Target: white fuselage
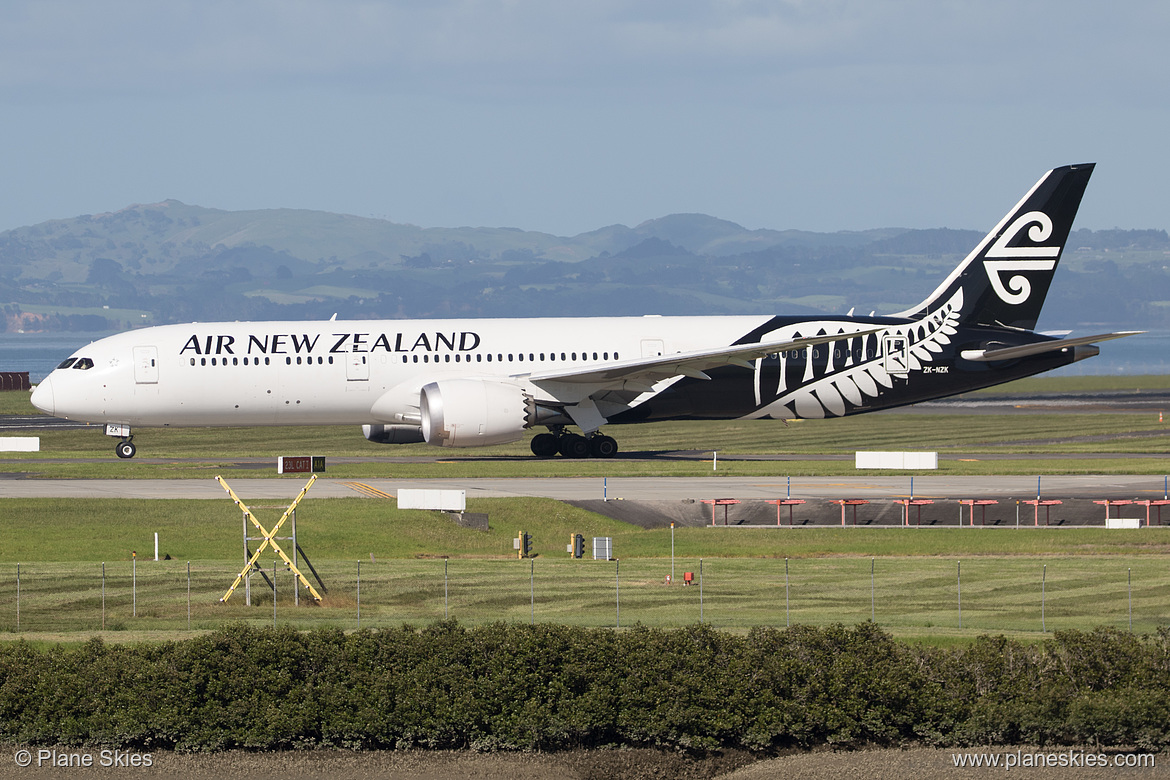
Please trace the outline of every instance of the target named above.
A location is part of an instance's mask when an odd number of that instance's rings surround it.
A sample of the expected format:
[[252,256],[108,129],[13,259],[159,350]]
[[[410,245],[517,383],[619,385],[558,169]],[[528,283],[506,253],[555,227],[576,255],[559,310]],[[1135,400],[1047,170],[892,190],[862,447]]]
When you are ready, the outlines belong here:
[[33,403],[49,414],[82,421],[147,427],[238,426],[393,423],[418,414],[420,388],[428,383],[446,379],[504,379],[524,386],[528,374],[546,371],[586,369],[631,359],[727,345],[769,320],[768,316],[645,317],[200,323],[152,327],[103,338],[75,352],[72,366],[55,369],[34,392]]

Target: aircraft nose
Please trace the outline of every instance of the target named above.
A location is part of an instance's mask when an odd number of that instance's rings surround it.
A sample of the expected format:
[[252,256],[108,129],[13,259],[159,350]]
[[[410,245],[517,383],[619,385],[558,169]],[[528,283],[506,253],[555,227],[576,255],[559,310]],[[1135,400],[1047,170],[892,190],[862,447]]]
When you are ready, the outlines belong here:
[[30,398],[31,403],[38,409],[50,415],[54,413],[54,394],[51,379],[45,378],[37,386],[33,391]]

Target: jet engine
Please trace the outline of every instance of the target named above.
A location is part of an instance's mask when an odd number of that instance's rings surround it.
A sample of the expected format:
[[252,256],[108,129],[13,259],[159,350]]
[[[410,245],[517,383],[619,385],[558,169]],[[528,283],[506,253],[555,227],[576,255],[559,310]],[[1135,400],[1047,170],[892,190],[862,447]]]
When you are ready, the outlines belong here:
[[382,444],[401,444],[418,443],[424,441],[422,429],[417,425],[405,425],[393,424],[389,425],[377,424],[362,425],[362,431],[365,438],[372,442]]
[[427,443],[436,446],[459,447],[485,446],[512,442],[520,439],[525,429],[537,424],[544,424],[563,417],[561,410],[537,403],[519,387],[511,384],[471,379],[453,379],[429,383],[422,388],[420,398],[422,434]]

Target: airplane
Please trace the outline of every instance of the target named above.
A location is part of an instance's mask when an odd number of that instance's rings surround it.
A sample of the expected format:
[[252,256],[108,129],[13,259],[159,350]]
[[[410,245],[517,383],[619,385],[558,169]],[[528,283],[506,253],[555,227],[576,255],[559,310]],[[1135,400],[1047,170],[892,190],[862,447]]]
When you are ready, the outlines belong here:
[[1099,354],[1098,342],[1135,333],[1127,331],[1066,339],[1033,331],[1094,164],[1058,167],[1045,174],[923,302],[903,312],[882,316],[687,316],[523,318],[439,320],[296,321],[171,324],[130,331],[95,341],[70,356],[33,390],[32,403],[45,414],[104,425],[121,459],[134,457],[133,430],[154,427],[360,425],[367,440],[380,443],[475,447],[518,441],[532,428],[548,429],[531,437],[530,449],[537,457],[613,458],[619,446],[602,426],[679,419],[830,418],[892,408],[987,387],[1054,369]]

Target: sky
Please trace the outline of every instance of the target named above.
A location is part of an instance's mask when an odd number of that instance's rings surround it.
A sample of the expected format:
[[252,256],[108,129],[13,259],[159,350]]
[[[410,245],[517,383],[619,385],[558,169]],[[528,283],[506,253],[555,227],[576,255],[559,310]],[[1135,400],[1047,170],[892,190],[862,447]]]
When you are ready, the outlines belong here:
[[990,229],[1046,170],[1065,163],[1098,162],[1076,227],[1170,229],[1163,184],[1170,179],[1166,129],[1170,127],[1170,4],[1154,0],[1109,3],[1078,0],[777,0],[588,0],[329,0],[5,0],[0,18],[0,230],[169,199],[220,209],[303,208],[375,217],[427,227],[508,226],[569,236],[617,223],[631,225],[673,213],[702,212],[753,228],[835,231],[885,227]]

